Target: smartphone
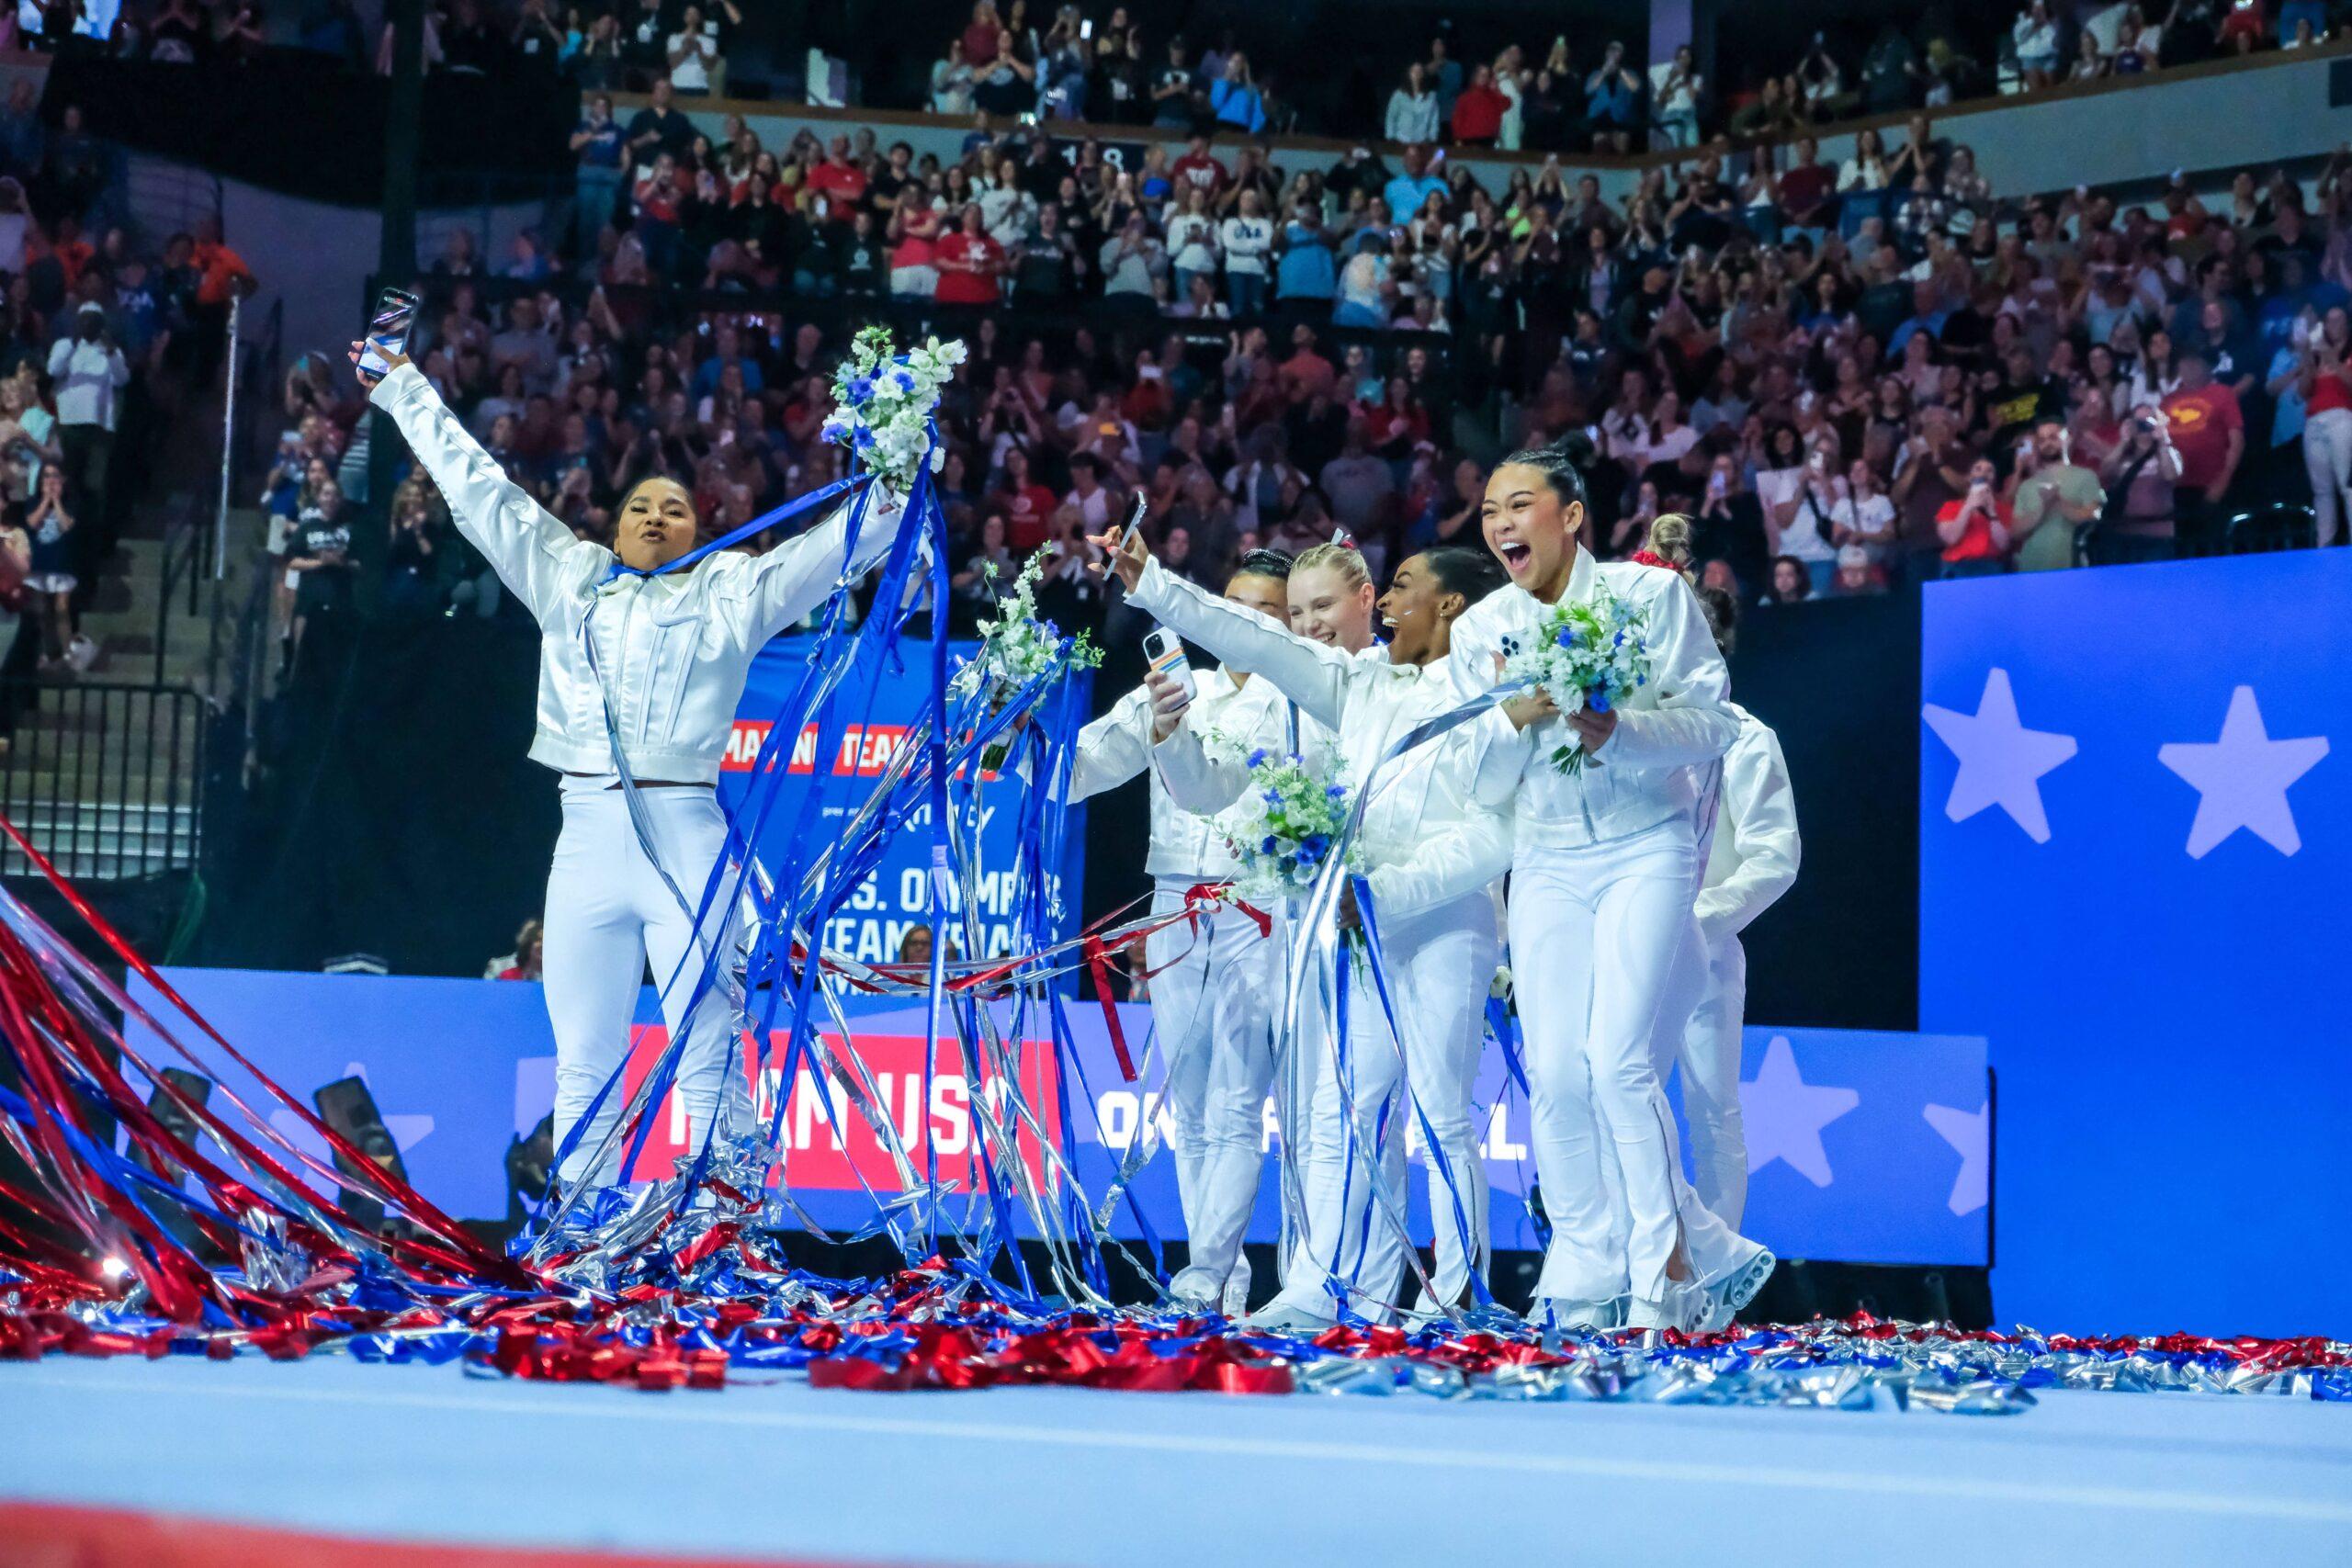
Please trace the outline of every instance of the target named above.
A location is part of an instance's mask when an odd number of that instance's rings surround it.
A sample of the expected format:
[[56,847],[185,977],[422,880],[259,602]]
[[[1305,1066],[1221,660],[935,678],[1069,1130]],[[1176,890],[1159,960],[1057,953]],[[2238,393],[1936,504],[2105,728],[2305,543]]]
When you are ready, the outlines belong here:
[[1114,551],[1123,544],[1127,534],[1139,526],[1148,512],[1148,502],[1139,492],[1133,499],[1125,520],[1111,531],[1109,536],[1110,547]]
[[389,374],[391,368],[384,354],[405,354],[419,301],[418,296],[400,288],[388,287],[381,291],[370,320],[359,363],[360,369],[370,377],[380,378]]
[[1148,671],[1161,674],[1174,681],[1183,691],[1188,704],[1197,694],[1195,680],[1180,637],[1163,627],[1156,627],[1143,638]]

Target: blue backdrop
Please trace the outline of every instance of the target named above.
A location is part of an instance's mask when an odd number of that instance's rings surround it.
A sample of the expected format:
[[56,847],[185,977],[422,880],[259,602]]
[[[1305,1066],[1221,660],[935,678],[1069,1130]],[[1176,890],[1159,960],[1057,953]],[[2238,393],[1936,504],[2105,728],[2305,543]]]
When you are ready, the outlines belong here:
[[[1784,1256],[1890,1263],[1982,1264],[1986,1257],[1984,1043],[1974,1039],[1756,1027],[1746,1039],[1743,1104],[1753,1172],[1747,1229]],[[171,968],[165,977],[211,1022],[296,1094],[352,1072],[366,1077],[418,1188],[453,1213],[485,1216],[504,1212],[503,1154],[509,1137],[528,1131],[552,1105],[554,1047],[537,987],[516,983]],[[1069,1007],[1078,1076],[1069,1085],[1081,1179],[1096,1193],[1147,1118],[1162,1120],[1156,1080],[1128,1085],[1118,1076],[1101,1009],[1080,1001]],[[1494,1194],[1493,1239],[1499,1248],[1536,1247],[1522,1197],[1533,1178],[1525,1099],[1509,1088],[1498,1053],[1490,1046],[1477,1089],[1477,1124]],[[806,1083],[783,1126],[796,1191],[820,1222],[850,1228],[872,1213]],[[955,1113],[911,1116],[910,1075],[920,1070],[922,1011],[898,1001],[852,1003],[862,1049],[901,1126],[929,1124],[949,1147],[960,1143]],[[1134,1188],[1143,1213],[1161,1238],[1181,1235],[1171,1162],[1162,1154]],[[1268,1161],[1250,1235],[1267,1242],[1279,1234],[1279,1194],[1269,1112]],[[854,1129],[850,1147],[870,1181],[888,1187],[887,1162],[864,1129]],[[660,1049],[659,1010],[648,987],[639,1010],[640,1059]],[[1150,1034],[1149,1009],[1122,1006],[1126,1038],[1140,1062]],[[1409,1201],[1417,1234],[1430,1234],[1424,1178],[1414,1172]],[[326,1149],[283,1111],[276,1124],[324,1160]],[[664,1156],[683,1145],[665,1109],[653,1139]],[[1112,1219],[1120,1235],[1141,1235],[1136,1212],[1121,1206]],[[134,976],[133,997],[165,1019],[159,998]],[[143,1055],[157,1043],[136,1021],[127,1032]],[[959,1102],[967,1092],[958,1077],[948,1097]],[[253,1084],[232,1084],[251,1103]]]
[[2352,1268],[2342,1237],[2352,1201],[2352,1023],[2347,1023],[2346,887],[2352,879],[2352,551],[2318,551],[1932,585],[1925,595],[1921,802],[1920,1027],[1985,1035],[1998,1080],[1996,1305],[2003,1318],[2068,1330],[2352,1334]]
[[[884,660],[868,648],[843,690],[873,694],[847,714],[850,726],[842,745],[829,758],[817,759],[814,726],[805,728],[755,837],[764,861],[774,865],[786,859],[781,844],[796,829],[805,791],[821,774],[843,783],[828,793],[817,827],[828,838],[861,806],[924,708],[923,650],[910,647],[905,664]],[[929,920],[929,834],[918,829],[890,840],[876,871],[853,894],[845,909],[827,925],[824,946],[865,963],[894,961],[906,931]],[[788,637],[767,644],[752,667],[718,786],[721,802],[738,821],[756,778],[752,767],[771,727],[760,716],[778,712],[801,678],[813,639]],[[976,857],[980,871],[978,919],[989,956],[1009,950],[1014,884],[1013,788],[983,788]],[[1083,807],[1071,810],[1060,874],[1070,916],[1083,882]],[[1068,677],[1055,701],[1070,703],[1080,716],[1089,711],[1091,673],[1078,671]],[[950,668],[972,652],[977,644],[950,643]]]

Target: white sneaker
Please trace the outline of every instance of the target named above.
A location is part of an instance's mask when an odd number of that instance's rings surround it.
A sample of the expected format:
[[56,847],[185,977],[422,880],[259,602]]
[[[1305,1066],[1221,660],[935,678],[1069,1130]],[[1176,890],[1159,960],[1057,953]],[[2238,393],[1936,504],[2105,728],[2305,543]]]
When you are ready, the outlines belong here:
[[1709,1302],[1705,1292],[1692,1282],[1668,1281],[1665,1298],[1658,1302],[1637,1297],[1628,1297],[1623,1323],[1626,1328],[1642,1331],[1674,1329],[1687,1333],[1694,1331]]
[[1190,1313],[1209,1313],[1218,1310],[1222,1282],[1204,1267],[1192,1266],[1180,1270],[1171,1279],[1168,1287],[1168,1295],[1171,1303],[1182,1311]]
[[1606,1333],[1623,1326],[1624,1297],[1598,1301],[1538,1296],[1532,1303],[1525,1321],[1541,1332]]
[[1252,1271],[1247,1256],[1237,1256],[1234,1268],[1224,1282],[1220,1298],[1221,1312],[1228,1320],[1238,1321],[1248,1314],[1252,1278]]
[[1745,1265],[1701,1287],[1705,1301],[1698,1321],[1698,1332],[1716,1333],[1731,1325],[1738,1311],[1755,1298],[1777,1267],[1777,1258],[1771,1251],[1758,1245],[1755,1257]]
[[1336,1325],[1337,1317],[1318,1284],[1312,1297],[1286,1290],[1242,1321],[1245,1327],[1260,1331],[1309,1337]]

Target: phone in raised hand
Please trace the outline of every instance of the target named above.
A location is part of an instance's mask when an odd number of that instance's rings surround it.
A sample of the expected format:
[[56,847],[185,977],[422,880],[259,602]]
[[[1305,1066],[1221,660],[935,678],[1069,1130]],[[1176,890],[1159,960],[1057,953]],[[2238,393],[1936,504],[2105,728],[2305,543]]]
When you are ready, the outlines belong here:
[[1148,510],[1147,496],[1139,492],[1133,497],[1125,519],[1110,530],[1108,536],[1109,547],[1114,553],[1125,545],[1130,533],[1140,526]]
[[391,367],[384,357],[386,354],[405,355],[420,299],[415,294],[398,288],[388,287],[379,293],[365,338],[358,365],[363,374],[378,379],[390,374]]

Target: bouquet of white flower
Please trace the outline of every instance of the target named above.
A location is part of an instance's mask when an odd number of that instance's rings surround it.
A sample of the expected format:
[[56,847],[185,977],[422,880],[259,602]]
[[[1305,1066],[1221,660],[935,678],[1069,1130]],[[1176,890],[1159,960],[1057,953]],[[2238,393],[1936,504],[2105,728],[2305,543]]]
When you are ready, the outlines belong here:
[[1243,868],[1234,884],[1245,895],[1271,897],[1288,896],[1309,888],[1329,859],[1352,807],[1348,784],[1317,778],[1296,755],[1273,753],[1261,749],[1248,758],[1250,784],[1238,801],[1217,818]]
[[825,439],[852,448],[883,484],[901,495],[909,493],[926,458],[934,472],[944,464],[944,447],[931,445],[929,424],[943,388],[967,355],[961,341],[931,339],[904,354],[897,354],[888,329],[874,326],[861,331],[836,373],[833,389],[836,411],[821,429]]
[[[983,695],[988,714],[994,715],[1041,677],[1099,667],[1102,655],[1084,630],[1066,637],[1053,621],[1039,616],[1035,596],[1047,552],[1042,548],[1029,558],[1015,581],[1012,594],[1000,602],[997,615],[977,622],[981,642],[976,652],[961,663],[950,680],[950,694],[961,700]],[[989,747],[982,758],[983,767],[993,771],[1001,761],[1010,743],[1002,740]],[[983,564],[983,574],[994,578],[993,564]]]
[[[1604,589],[1591,603],[1564,599],[1545,614],[1530,640],[1504,638],[1504,681],[1523,680],[1547,693],[1564,715],[1589,709],[1605,714],[1646,682],[1652,661],[1646,640],[1646,615]],[[1580,743],[1573,739],[1552,751],[1554,768],[1566,774],[1579,773],[1587,760]]]

